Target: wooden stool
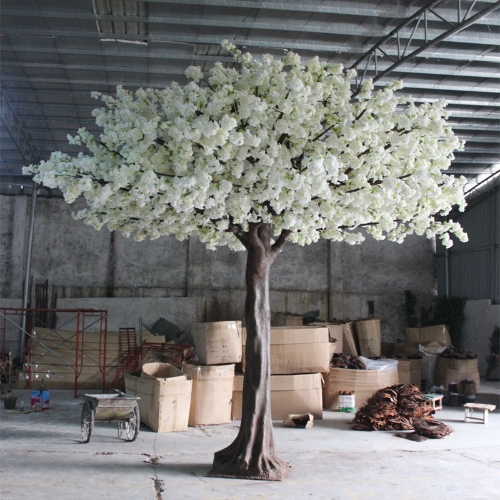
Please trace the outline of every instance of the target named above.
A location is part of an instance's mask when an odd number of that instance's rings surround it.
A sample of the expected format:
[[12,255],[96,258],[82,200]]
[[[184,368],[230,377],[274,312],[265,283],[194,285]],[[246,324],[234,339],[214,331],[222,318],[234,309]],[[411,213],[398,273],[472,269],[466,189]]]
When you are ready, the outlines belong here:
[[[482,421],[483,424],[488,424],[488,419],[489,411],[492,411],[496,409],[496,405],[486,404],[470,403],[466,403],[464,406],[465,410],[465,414],[464,421],[467,422],[470,420],[477,420]],[[472,417],[474,408],[480,410],[484,413],[482,417]]]
[[422,396],[432,407],[435,411],[444,409],[443,408],[443,403],[442,405],[443,398],[444,396],[440,394],[431,393],[429,394],[423,394]]

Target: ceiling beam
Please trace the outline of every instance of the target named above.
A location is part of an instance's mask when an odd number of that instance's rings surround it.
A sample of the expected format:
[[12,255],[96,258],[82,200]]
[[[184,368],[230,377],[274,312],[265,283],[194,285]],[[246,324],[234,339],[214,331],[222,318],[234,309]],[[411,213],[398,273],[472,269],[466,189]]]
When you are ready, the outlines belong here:
[[[78,38],[119,39],[141,41],[174,41],[188,43],[219,43],[224,39],[228,39],[237,45],[243,45],[248,46],[250,40],[255,41],[255,37],[248,39],[248,30],[256,30],[262,32],[278,32],[311,35],[326,35],[347,36],[355,38],[379,38],[386,37],[386,32],[373,30],[373,27],[353,26],[331,25],[327,26],[306,24],[302,22],[294,24],[247,21],[240,22],[227,20],[180,17],[157,18],[158,25],[164,26],[188,26],[197,31],[201,28],[212,28],[217,30],[233,30],[233,33],[226,31],[224,35],[214,38],[201,35],[197,37],[178,35],[166,35],[162,33],[135,34],[119,33],[101,33],[93,28],[85,31],[77,31],[73,29],[42,29],[19,28],[13,23],[5,23],[3,30],[6,35],[37,36],[46,36],[77,39]],[[451,42],[466,44],[476,44],[488,46],[500,46],[500,40],[496,33],[482,32],[475,35],[463,35],[458,32],[474,23],[468,20],[456,27],[448,30],[446,37]],[[442,30],[428,29],[426,33],[422,30],[416,31],[412,37],[413,42],[423,41],[427,42],[427,38],[438,39],[442,36]],[[92,21],[98,20],[119,21],[134,21],[134,16],[98,16],[91,14]],[[484,16],[499,6],[494,4],[473,17]],[[37,18],[39,13],[50,18],[49,12],[37,11]],[[283,48],[293,48],[287,43],[283,42]],[[57,17],[65,13],[53,12],[52,14]],[[235,36],[243,36],[243,40],[235,40]],[[8,17],[3,9],[1,17]],[[137,17],[143,21],[152,17],[146,18]],[[402,34],[405,39],[410,35]],[[464,25],[463,29],[458,27]],[[242,30],[242,34],[237,33]]]
[[37,163],[39,160],[29,140],[24,131],[21,123],[11,106],[7,97],[0,87],[0,121],[15,145],[20,155],[26,163]]
[[[499,71],[488,71],[476,69],[466,70],[447,68],[445,65],[414,64],[401,66],[395,69],[392,73],[408,73],[418,75],[437,75],[450,78],[457,77],[461,78],[466,77],[481,79],[493,79],[498,80],[500,76]],[[60,61],[50,63],[30,62],[21,62],[5,60],[1,63],[3,67],[14,67],[36,69],[65,70],[78,70],[98,72],[136,72],[138,67],[132,66],[129,68],[113,64],[112,65],[106,64],[102,65],[94,64],[66,64]],[[144,61],[144,69],[140,71],[150,74],[172,74],[171,71],[164,67],[151,67]],[[379,70],[383,70],[389,67],[388,63],[379,64]],[[185,73],[183,68],[180,73]],[[234,62],[231,58],[229,62]]]
[[[404,19],[408,18],[409,8],[401,8],[397,5],[389,7],[380,7],[375,2],[372,8],[368,7],[366,2],[359,3],[350,1],[348,5],[334,6],[322,4],[287,3],[283,2],[261,1],[262,2],[239,0],[149,0],[148,3],[152,4],[190,6],[207,7],[211,7],[225,9],[229,8],[247,11],[250,10],[266,13],[270,11],[274,11],[278,14],[283,11],[288,12],[294,12],[302,14],[306,13],[326,15],[345,16],[367,18],[373,17],[380,18],[389,17],[393,19]],[[444,17],[450,22],[454,22],[454,9],[451,9],[449,4],[445,4],[442,8]],[[8,9],[19,11],[26,14],[27,10],[16,9]],[[487,24],[487,21],[481,21],[481,24]],[[484,0],[482,3],[491,3]]]
[[[99,90],[95,86],[107,87],[121,85],[143,87],[153,86],[160,89],[160,84],[153,84],[147,80],[127,78],[122,79],[112,78],[107,78],[105,80],[74,78],[59,78],[18,76],[11,76],[3,75],[2,80],[8,82],[50,83],[55,84],[80,85],[88,85],[92,87],[92,90]],[[449,91],[474,94],[486,93],[495,95],[500,94],[500,88],[496,86],[476,85],[472,87],[465,85],[455,85],[444,83],[429,84],[418,82],[413,82],[409,80],[405,80],[404,85],[406,89],[419,89],[427,91]],[[184,75],[184,70],[171,70],[169,74],[176,77]],[[383,86],[392,82],[392,78],[384,81],[377,82],[379,86]],[[169,82],[161,83],[161,87],[165,87]],[[488,103],[483,103],[483,105],[491,105]]]
[[[1,50],[5,53],[12,52],[45,53],[50,54],[95,56],[119,58],[133,58],[169,60],[179,60],[190,61],[194,60],[209,61],[234,62],[233,56],[195,54],[191,52],[188,54],[175,51],[168,47],[162,47],[162,50],[157,52],[150,50],[146,47],[142,50],[138,50],[132,45],[121,45],[123,50],[119,51],[106,46],[106,44],[101,44],[98,49],[86,49],[82,47],[52,47],[20,46],[16,44],[15,47],[4,43]],[[459,49],[448,48],[448,50],[430,49],[423,55],[417,55],[416,58],[427,60],[434,60],[432,59],[467,62],[479,62],[500,64],[500,55],[493,53],[480,54],[466,49]],[[357,47],[347,47],[339,43],[338,45],[330,45],[323,51],[329,53],[334,52],[339,54],[343,53],[353,56],[364,54],[363,46]],[[388,56],[397,56],[397,50],[386,50]],[[217,42],[216,47],[221,46]]]
[[[444,98],[448,103],[448,110],[452,116],[471,117],[478,116],[479,119],[483,117],[488,119],[490,114],[496,119],[495,111],[484,111],[483,108],[487,107],[496,108],[500,107],[500,100],[488,102],[481,100],[477,100],[458,98],[452,96]],[[11,102],[15,107],[20,100],[16,97],[24,95],[41,97],[48,96],[60,96],[76,98],[91,98],[90,91],[60,90],[29,88],[19,88],[17,84],[16,87],[3,87],[4,92],[8,95]],[[422,96],[412,95],[416,102],[427,103],[432,103],[441,99]],[[476,110],[471,111],[464,109],[470,106],[481,108],[480,112]],[[99,102],[95,99],[96,108]],[[114,91],[108,94],[114,95]]]
[[[310,13],[320,14],[323,21],[325,15],[331,15],[337,24],[347,22],[338,16],[351,18],[356,17],[363,19],[371,17],[395,19],[408,19],[415,16],[414,12],[412,17],[409,9],[389,9],[382,11],[376,9],[353,7],[355,8],[313,5],[281,4],[274,2],[225,2],[221,4],[215,4],[211,2],[206,7],[221,7],[225,9],[217,14],[221,15],[227,11],[231,16],[245,17],[249,9],[258,10],[263,12],[272,10],[277,11],[295,12],[299,14]],[[127,23],[166,24],[172,19],[172,15],[149,15],[145,16],[109,14],[98,14],[90,12],[74,12],[61,10],[55,11],[37,11],[35,15],[30,9],[2,9],[2,16],[13,17],[28,17],[97,21],[111,21]],[[441,19],[436,15],[433,21],[441,23],[446,22],[451,24],[457,22],[456,9],[451,3],[447,2],[445,12],[440,13]],[[256,29],[281,29],[282,24],[251,22],[256,25]],[[178,2],[167,2],[171,5],[192,6],[204,6],[189,0],[182,0]],[[223,21],[221,26],[230,27],[243,27],[236,21]],[[438,0],[429,4],[434,9],[445,2]],[[202,20],[208,22],[202,26],[213,26],[219,21]],[[375,31],[373,36],[385,36]],[[235,8],[237,12],[229,11],[228,8]],[[492,23],[483,22],[482,24],[488,25]],[[296,18],[302,20],[302,16]],[[309,29],[310,25],[304,28]],[[458,0],[454,0],[457,5]]]
[[[429,12],[434,5],[440,3],[440,0],[435,0],[424,7],[407,20],[401,24],[378,42],[374,47],[354,63],[350,68],[361,69],[361,63],[366,61],[363,74],[357,82],[357,90],[354,95],[356,95],[360,92],[365,72],[369,68],[376,73],[373,81],[379,80],[393,71],[405,62],[420,54],[435,45],[444,41],[453,40],[458,37],[456,35],[500,7],[500,1],[498,1],[467,19],[467,13],[461,18],[460,2],[457,4],[458,8],[458,23],[445,31],[438,35],[428,28],[428,18]],[[398,52],[398,57],[394,59],[393,64],[379,72],[377,66],[377,57],[380,55],[385,55],[384,51],[385,45],[393,46],[397,42]],[[423,45],[415,49],[410,49],[412,39],[418,40],[418,33],[417,29],[422,18],[425,36]],[[418,19],[410,38],[405,47],[401,48],[401,42],[407,39],[408,34],[402,31],[410,25],[408,24]],[[496,33],[496,37],[500,40]]]

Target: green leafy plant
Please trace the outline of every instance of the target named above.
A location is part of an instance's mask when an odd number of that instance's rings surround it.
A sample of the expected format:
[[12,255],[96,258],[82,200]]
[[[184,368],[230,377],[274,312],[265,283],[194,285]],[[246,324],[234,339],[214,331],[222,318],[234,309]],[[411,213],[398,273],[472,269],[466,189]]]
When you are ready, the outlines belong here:
[[455,346],[459,345],[463,332],[463,325],[465,321],[465,309],[466,299],[461,297],[443,297],[438,298],[436,302],[427,310],[426,318],[423,322],[422,326],[427,326],[445,324],[448,328],[452,343]]

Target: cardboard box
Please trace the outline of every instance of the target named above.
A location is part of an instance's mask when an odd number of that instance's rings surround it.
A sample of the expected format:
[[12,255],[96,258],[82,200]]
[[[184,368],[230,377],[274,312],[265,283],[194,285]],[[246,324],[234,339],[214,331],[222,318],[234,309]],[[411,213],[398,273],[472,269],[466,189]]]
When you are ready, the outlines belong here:
[[339,409],[339,391],[354,391],[356,408],[360,408],[374,393],[383,388],[400,383],[397,373],[391,373],[378,370],[359,370],[336,368],[330,368],[329,373],[323,375],[324,382],[323,393],[323,404],[325,409]]
[[420,389],[421,385],[422,359],[398,359],[398,375],[400,384],[416,384]]
[[465,359],[465,360],[449,358],[438,357],[437,360],[436,370],[434,380],[434,385],[442,385],[445,389],[448,389],[448,385],[453,382],[458,384],[464,380],[474,380],[476,385],[476,392],[480,392],[480,380],[478,368],[478,359]]
[[142,371],[130,372],[124,372],[126,393],[140,397],[138,401],[141,421],[154,431],[159,433],[181,431],[187,430],[192,390],[192,381],[183,373],[172,365],[165,363],[150,363],[143,365]]
[[[317,419],[322,419],[322,378],[320,373],[312,374],[278,375],[272,375],[270,383],[271,387],[271,414],[273,420],[284,420],[289,414],[296,413],[310,413]],[[236,375],[234,380],[233,397],[233,404],[232,419],[241,421],[242,407],[243,375]]]
[[331,360],[333,356],[336,351],[337,343],[335,342],[330,341],[329,344],[329,359]]
[[182,369],[193,381],[193,386],[188,425],[191,426],[227,423],[231,421],[231,416],[232,398],[234,378],[234,364],[222,365],[214,365],[204,366],[199,364],[183,362]]
[[371,320],[357,321],[355,323],[355,328],[360,354],[365,357],[370,358],[381,357],[381,334],[380,319],[369,319]]
[[224,322],[200,323],[192,324],[191,331],[199,361],[203,364],[210,365],[215,365],[233,363],[240,363],[242,360],[242,344],[241,321],[222,321]]
[[416,384],[420,389],[421,387],[422,361],[421,359],[411,359],[409,360],[410,366],[410,383],[412,384]]
[[355,356],[359,355],[356,343],[355,336],[353,328],[353,322],[350,322],[342,324],[343,338],[343,353],[348,354]]
[[273,326],[303,326],[303,316],[301,315],[288,314],[280,313],[276,313],[274,316]]
[[315,322],[310,325],[316,327],[328,327],[329,337],[331,342],[336,340],[336,347],[335,352],[339,353],[343,353],[343,324],[332,324],[319,322]]
[[407,328],[406,333],[406,342],[410,348],[416,345],[417,349],[419,344],[424,346],[432,342],[437,342],[442,345],[447,346],[451,346],[451,339],[447,327],[444,325],[437,325],[433,326],[420,328]]
[[399,383],[402,384],[410,384],[411,377],[410,376],[410,360],[406,360],[398,359],[398,373]]
[[[329,369],[329,339],[328,328],[324,327],[316,327],[305,326],[301,327],[271,327],[270,352],[271,374],[275,375],[282,374],[314,373],[321,372],[327,372]],[[243,329],[243,343],[246,344],[246,329]],[[243,369],[245,369],[245,360],[243,356]]]

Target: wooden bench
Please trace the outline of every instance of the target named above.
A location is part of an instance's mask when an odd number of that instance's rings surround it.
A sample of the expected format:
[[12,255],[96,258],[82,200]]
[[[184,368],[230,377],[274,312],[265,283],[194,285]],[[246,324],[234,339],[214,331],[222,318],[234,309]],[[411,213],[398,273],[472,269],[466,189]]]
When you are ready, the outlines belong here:
[[[470,420],[477,420],[482,421],[483,425],[488,423],[488,417],[489,411],[492,411],[496,409],[496,406],[491,404],[467,403],[464,406],[465,410],[465,414],[464,421],[467,422]],[[473,417],[473,409],[482,410],[482,417]]]
[[442,403],[444,395],[434,393],[430,393],[428,394],[422,394],[422,396],[432,407],[435,411],[444,409],[443,408],[443,404]]

